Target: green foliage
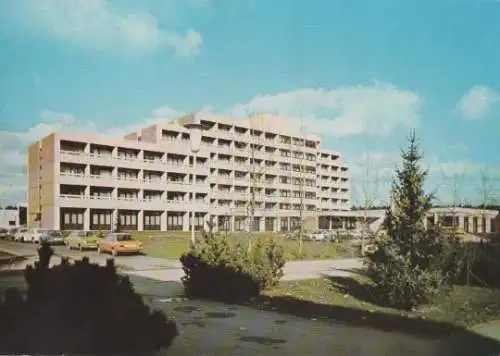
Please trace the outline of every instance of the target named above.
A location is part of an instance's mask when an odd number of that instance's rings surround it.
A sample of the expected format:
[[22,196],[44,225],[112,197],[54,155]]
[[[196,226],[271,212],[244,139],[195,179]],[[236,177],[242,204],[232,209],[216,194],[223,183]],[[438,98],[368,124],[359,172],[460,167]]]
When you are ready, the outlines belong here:
[[134,290],[128,278],[118,275],[111,259],[104,267],[91,263],[85,258],[72,264],[65,260],[59,265],[48,268],[53,251],[45,242],[39,250],[39,261],[25,269],[25,278],[27,286],[27,294],[24,299],[16,289],[12,289],[7,292],[4,302],[0,307],[0,338],[1,352],[7,354],[17,354],[21,353],[38,354],[149,354],[169,346],[177,334],[176,324],[168,319],[159,311],[151,311]]
[[500,280],[498,277],[500,274],[500,246],[485,242],[481,243],[463,243],[453,246],[449,255],[447,269],[453,282],[457,284],[470,285],[492,288],[500,288]]
[[241,241],[233,242],[224,234],[214,234],[212,226],[209,222],[209,231],[203,231],[201,238],[197,241],[196,245],[191,247],[190,251],[182,255],[180,259],[185,274],[182,280],[184,285],[186,294],[190,297],[198,297],[231,302],[245,301],[259,295],[262,290],[275,286],[283,275],[283,269],[285,262],[283,247],[273,238],[260,237],[255,238],[252,250]]
[[402,152],[402,166],[396,170],[396,176],[393,182],[392,191],[393,205],[387,209],[387,214],[384,226],[386,234],[374,240],[377,250],[373,253],[367,255],[366,261],[369,273],[375,284],[378,297],[393,306],[403,308],[410,308],[416,305],[427,302],[438,292],[440,287],[446,279],[441,260],[444,244],[437,231],[425,229],[424,224],[425,214],[431,208],[433,196],[425,193],[423,187],[427,172],[420,167],[421,155],[414,132],[409,139],[409,146],[407,150]]

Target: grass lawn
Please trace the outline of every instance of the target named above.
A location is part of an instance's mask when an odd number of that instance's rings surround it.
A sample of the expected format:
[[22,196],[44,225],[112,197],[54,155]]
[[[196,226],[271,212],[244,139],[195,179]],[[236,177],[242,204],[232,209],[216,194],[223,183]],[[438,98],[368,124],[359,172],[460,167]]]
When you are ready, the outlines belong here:
[[[357,276],[355,277],[329,277],[317,279],[281,282],[277,288],[266,292],[256,303],[261,306],[267,305],[279,311],[296,311],[293,313],[310,318],[324,318],[335,317],[334,313],[326,312],[325,306],[335,306],[351,308],[367,311],[371,313],[380,312],[385,314],[443,322],[463,327],[468,327],[491,320],[500,319],[500,290],[469,286],[453,286],[449,293],[440,296],[430,305],[417,308],[412,311],[397,310],[379,305],[371,295],[367,284],[368,280],[364,277]],[[298,307],[305,302],[309,303],[307,308]],[[293,305],[292,301],[296,301],[297,305]]]
[[[152,232],[144,231],[134,233],[135,237],[144,243],[144,251],[148,256],[172,259],[179,259],[182,254],[188,251],[190,242],[190,232]],[[325,259],[331,259],[347,257],[358,257],[357,249],[343,244],[324,242],[319,242],[303,241],[303,253],[301,257],[298,253],[299,242],[282,238],[282,242],[284,246],[287,260],[302,260]],[[272,233],[261,233],[261,234],[280,236]],[[237,235],[231,235],[231,237],[237,238]]]

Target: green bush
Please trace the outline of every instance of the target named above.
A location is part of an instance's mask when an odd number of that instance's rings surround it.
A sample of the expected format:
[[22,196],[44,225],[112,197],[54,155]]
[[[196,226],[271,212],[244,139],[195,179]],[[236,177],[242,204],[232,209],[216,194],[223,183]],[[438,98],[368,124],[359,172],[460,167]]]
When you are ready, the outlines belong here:
[[469,243],[461,243],[450,246],[447,260],[446,269],[452,280],[455,284],[470,285],[493,288],[500,288],[500,246],[488,242],[478,243],[471,242]]
[[187,297],[198,297],[230,302],[240,302],[248,300],[259,295],[262,290],[275,286],[283,275],[283,269],[285,262],[283,247],[274,238],[266,237],[257,237],[252,242],[252,248],[240,242],[232,242],[224,234],[213,234],[212,224],[209,224],[209,231],[203,231],[195,246],[191,247],[190,251],[182,255],[180,259],[185,274],[182,279]]
[[50,259],[53,252],[48,245],[43,244],[39,250],[39,261],[25,269],[25,278],[27,286],[27,294],[24,299],[16,289],[10,289],[6,294],[4,302],[0,307],[0,352],[7,354],[27,353],[32,354],[150,354],[169,346],[177,334],[176,324],[168,319],[159,311],[150,311],[141,298],[134,290],[128,278],[119,276],[111,259],[104,267],[91,263],[85,258],[72,264],[64,259],[60,265],[49,268]]

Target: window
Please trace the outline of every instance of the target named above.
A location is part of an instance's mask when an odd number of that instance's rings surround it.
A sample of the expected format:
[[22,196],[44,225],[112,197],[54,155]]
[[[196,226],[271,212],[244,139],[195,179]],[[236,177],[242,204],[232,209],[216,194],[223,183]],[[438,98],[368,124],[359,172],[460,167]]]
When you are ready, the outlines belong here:
[[146,214],[145,213],[144,220],[144,225],[147,226],[159,226],[161,223],[160,215],[152,214],[154,215]]
[[182,230],[183,226],[183,213],[168,213],[167,218],[167,230]]
[[234,226],[235,231],[241,231],[245,230],[245,217],[235,217],[235,228]]
[[62,213],[62,219],[63,225],[83,225],[83,212],[69,212],[67,211]]

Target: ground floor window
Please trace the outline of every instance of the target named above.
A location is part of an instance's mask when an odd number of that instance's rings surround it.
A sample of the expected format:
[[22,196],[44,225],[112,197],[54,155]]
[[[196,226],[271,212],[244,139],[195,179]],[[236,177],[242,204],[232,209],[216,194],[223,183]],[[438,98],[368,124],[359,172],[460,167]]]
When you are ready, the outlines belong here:
[[227,215],[222,215],[224,216],[218,216],[217,220],[218,230],[219,231],[230,231],[231,229],[231,216]]
[[472,220],[472,233],[477,233],[478,231],[478,219],[477,217],[473,217]]
[[[201,230],[204,226],[204,213],[195,213],[195,220],[194,218],[195,230],[197,231],[201,231]],[[189,216],[189,227],[191,230],[192,221],[192,217],[190,213]]]
[[137,211],[119,211],[118,218],[119,227],[117,227],[121,230],[137,230],[137,226],[138,218],[137,220],[138,215]]
[[252,229],[255,232],[259,232],[260,230],[260,224],[261,218],[259,217],[254,217],[254,219]]
[[84,223],[84,209],[60,209],[60,230],[82,230]]
[[245,231],[246,220],[245,217],[237,216],[236,218],[235,216],[234,229],[236,231]]
[[275,218],[270,217],[266,217],[265,220],[265,230],[269,232],[270,231],[274,231],[275,222]]
[[289,221],[287,217],[284,217],[280,219],[280,231],[283,232],[288,232],[289,230]]
[[146,230],[160,230],[161,228],[161,212],[144,212],[143,223],[143,229]]
[[111,230],[112,220],[112,211],[108,210],[91,210],[90,214],[91,218],[90,223],[90,229],[93,230]]
[[167,215],[167,230],[181,230],[183,229],[183,225],[184,213],[182,212],[168,212]]

